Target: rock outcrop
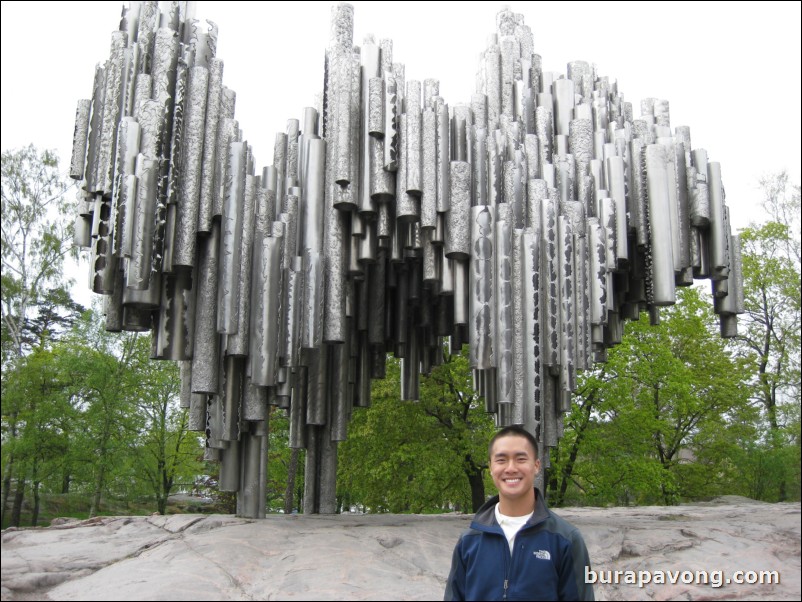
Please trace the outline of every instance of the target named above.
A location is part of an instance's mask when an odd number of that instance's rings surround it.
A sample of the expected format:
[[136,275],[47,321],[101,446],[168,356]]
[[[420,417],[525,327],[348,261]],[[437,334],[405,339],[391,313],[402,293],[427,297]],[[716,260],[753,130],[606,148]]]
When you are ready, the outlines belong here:
[[[275,515],[261,521],[218,515],[175,515],[142,517],[105,517],[82,521],[64,521],[48,528],[7,530],[2,533],[2,600],[11,600],[421,600],[441,599],[454,545],[460,532],[469,526],[471,515]],[[603,600],[800,599],[800,504],[766,504],[738,498],[721,498],[714,502],[670,507],[563,508],[557,512],[580,528],[587,543],[597,578],[596,597]],[[779,583],[738,584],[739,570],[747,580],[762,572]],[[708,583],[683,583],[691,578],[704,571],[708,576]],[[652,583],[626,583],[643,579],[649,570]]]

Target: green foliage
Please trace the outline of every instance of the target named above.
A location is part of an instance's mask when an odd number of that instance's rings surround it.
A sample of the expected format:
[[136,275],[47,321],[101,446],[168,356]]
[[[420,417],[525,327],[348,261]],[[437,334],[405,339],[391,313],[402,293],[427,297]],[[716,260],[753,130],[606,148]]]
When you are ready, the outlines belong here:
[[[800,262],[800,188],[789,184],[787,174],[781,173],[765,178],[761,183],[765,197],[763,204],[771,219],[764,224],[753,224],[741,232],[746,313],[739,323],[739,349],[750,373],[750,397],[762,408],[767,428],[752,448],[747,466],[763,467],[764,475],[754,480],[754,492],[763,499],[799,499],[800,489],[797,458],[800,454],[800,409],[802,405],[800,364],[802,300]],[[777,478],[767,478],[768,473],[775,474]]]
[[286,411],[274,406],[270,406],[269,425],[268,464],[266,493],[267,497],[266,508],[268,512],[281,512],[290,513],[302,510],[302,503],[304,479],[305,449],[294,450],[288,447],[290,422]]
[[[2,153],[2,192],[0,252],[2,271],[0,278],[0,365],[2,369],[3,409],[2,418],[3,440],[2,519],[6,521],[11,489],[15,490],[12,514],[14,522],[18,522],[25,491],[30,483],[37,504],[43,470],[50,470],[43,461],[53,431],[51,418],[43,416],[60,387],[58,374],[50,369],[53,359],[39,353],[49,346],[55,335],[67,328],[81,310],[66,294],[62,267],[64,255],[70,251],[71,226],[66,217],[68,205],[63,197],[67,187],[59,173],[57,155],[52,151],[40,152],[32,146]],[[29,444],[36,432],[41,433],[42,452]],[[36,365],[44,369],[36,384]],[[38,511],[34,509],[33,518],[35,523]],[[26,393],[13,393],[13,388]]]
[[59,171],[57,154],[53,151],[39,151],[32,144],[24,149],[2,152],[2,236],[0,242],[2,261],[2,285],[1,289],[3,366],[20,356],[36,342],[29,329],[32,313],[35,314],[45,291],[61,287],[64,281],[62,266],[64,256],[72,250],[68,243],[72,236],[72,225],[67,216],[69,203],[64,199],[67,187]]
[[[696,498],[723,492],[715,487],[716,480],[724,488],[729,482],[729,471],[716,478],[699,478],[704,471],[727,463],[726,455],[743,435],[743,422],[749,415],[743,367],[728,351],[726,342],[719,338],[706,303],[696,288],[680,289],[677,305],[664,312],[659,327],[651,327],[646,318],[628,325],[622,344],[610,351],[608,362],[602,369],[582,376],[577,405],[567,422],[567,433],[555,457],[555,477],[551,490],[568,494],[567,499],[603,504],[675,503],[681,499]],[[571,449],[581,437],[581,451]],[[573,450],[575,461],[567,471]],[[702,461],[708,463],[707,468],[701,469]]]
[[457,509],[468,510],[473,507],[470,474],[475,474],[482,485],[487,459],[487,443],[494,430],[492,419],[484,413],[480,398],[473,392],[467,357],[465,352],[449,357],[427,377],[422,378],[419,402],[401,401],[399,379],[400,369],[398,360],[389,357],[386,378],[373,383],[371,408],[354,410],[348,440],[339,445],[338,489],[345,509],[354,506],[373,512],[406,512],[423,513],[447,511]]
[[[169,493],[179,486],[190,487],[201,470],[199,459],[202,452],[198,439],[186,430],[186,411],[178,408],[178,371],[175,363],[150,361],[150,338],[134,334],[114,335],[103,331],[101,321],[91,312],[87,312],[68,334],[48,348],[37,348],[18,362],[15,369],[4,371],[3,412],[3,467],[5,472],[8,457],[14,459],[16,475],[25,475],[20,481],[36,488],[32,494],[72,494],[86,498],[90,516],[103,513],[103,499],[109,496],[133,500],[151,498],[151,510],[165,512]],[[5,436],[14,429],[15,437]]]

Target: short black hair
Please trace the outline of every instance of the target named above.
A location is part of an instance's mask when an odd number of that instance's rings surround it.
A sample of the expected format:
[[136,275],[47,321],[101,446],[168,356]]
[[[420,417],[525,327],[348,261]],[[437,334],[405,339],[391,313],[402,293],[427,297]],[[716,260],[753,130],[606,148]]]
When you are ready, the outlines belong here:
[[488,446],[488,456],[492,461],[492,450],[493,446],[498,439],[509,436],[513,436],[522,437],[528,440],[534,451],[534,459],[538,459],[538,443],[536,438],[531,433],[521,426],[517,425],[512,425],[503,428],[496,433],[491,439]]

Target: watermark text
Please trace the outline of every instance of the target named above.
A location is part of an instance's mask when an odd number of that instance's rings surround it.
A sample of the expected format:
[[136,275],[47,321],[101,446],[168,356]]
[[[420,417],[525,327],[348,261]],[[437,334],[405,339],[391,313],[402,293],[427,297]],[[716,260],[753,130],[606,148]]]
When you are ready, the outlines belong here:
[[728,584],[755,584],[764,585],[780,583],[780,576],[778,571],[770,571],[766,570],[758,571],[735,571],[727,575],[724,570],[636,570],[594,570],[585,565],[585,583],[592,584],[627,584],[636,585],[640,588],[650,584],[664,585],[669,584],[708,585],[716,589]]

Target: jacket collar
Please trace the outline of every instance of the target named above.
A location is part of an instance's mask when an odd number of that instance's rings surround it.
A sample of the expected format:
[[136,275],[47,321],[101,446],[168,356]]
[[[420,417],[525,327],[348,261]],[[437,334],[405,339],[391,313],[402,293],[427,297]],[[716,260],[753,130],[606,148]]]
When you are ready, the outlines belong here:
[[[482,505],[475,515],[471,527],[486,531],[488,527],[495,529],[500,529],[495,516],[495,506],[499,501],[499,496],[495,495]],[[536,487],[535,490],[535,509],[533,514],[528,521],[526,526],[530,526],[538,524],[550,516],[550,512],[546,504],[545,498]]]

